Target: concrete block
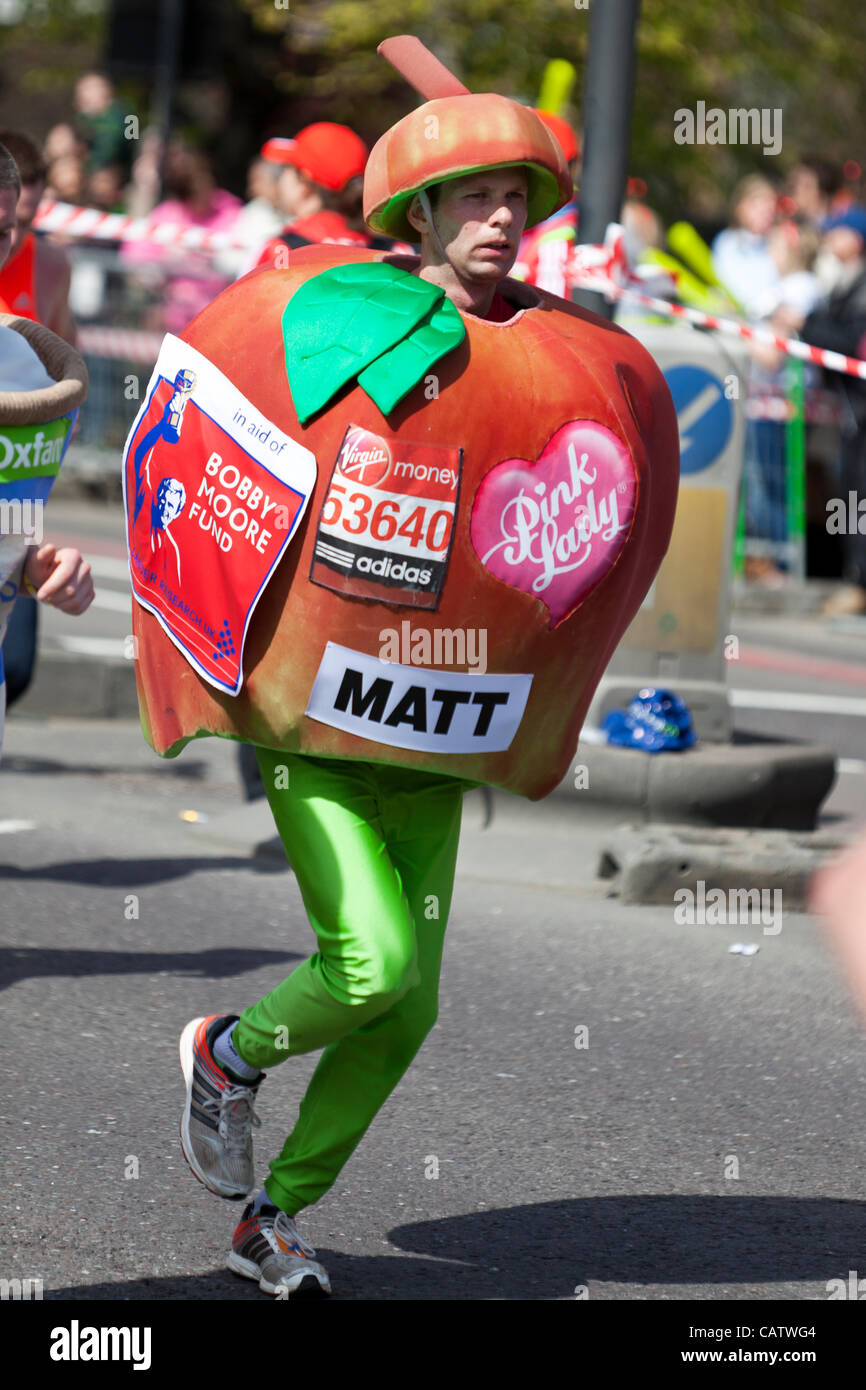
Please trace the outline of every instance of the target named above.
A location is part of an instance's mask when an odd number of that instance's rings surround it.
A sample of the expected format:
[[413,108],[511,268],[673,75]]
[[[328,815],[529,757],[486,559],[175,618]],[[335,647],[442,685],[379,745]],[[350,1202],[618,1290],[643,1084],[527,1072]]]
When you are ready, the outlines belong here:
[[645,826],[629,823],[617,827],[599,853],[598,877],[609,881],[612,892],[628,903],[670,904],[673,910],[675,891],[686,887],[698,897],[718,888],[725,894],[757,890],[780,891],[783,910],[805,910],[809,880],[823,861],[844,847],[844,841],[833,832],[795,833],[779,830],[700,830],[689,825]]

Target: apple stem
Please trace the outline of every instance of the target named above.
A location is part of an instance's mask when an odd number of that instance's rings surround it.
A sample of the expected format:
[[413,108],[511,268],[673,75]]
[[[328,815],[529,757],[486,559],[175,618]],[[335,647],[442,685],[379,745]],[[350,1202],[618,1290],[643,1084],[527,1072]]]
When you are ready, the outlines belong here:
[[470,95],[469,89],[454,76],[449,70],[417,37],[410,35],[400,35],[385,40],[378,45],[377,52],[388,61],[425,100],[461,95]]

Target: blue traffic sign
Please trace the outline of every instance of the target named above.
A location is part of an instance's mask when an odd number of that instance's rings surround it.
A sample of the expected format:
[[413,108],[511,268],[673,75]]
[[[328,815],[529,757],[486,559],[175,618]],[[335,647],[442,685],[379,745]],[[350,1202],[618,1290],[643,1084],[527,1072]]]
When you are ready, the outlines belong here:
[[708,468],[721,456],[729,441],[733,424],[733,410],[731,401],[725,397],[723,381],[715,374],[702,367],[690,365],[678,365],[667,369],[664,373],[677,412],[680,440],[681,474],[694,474]]

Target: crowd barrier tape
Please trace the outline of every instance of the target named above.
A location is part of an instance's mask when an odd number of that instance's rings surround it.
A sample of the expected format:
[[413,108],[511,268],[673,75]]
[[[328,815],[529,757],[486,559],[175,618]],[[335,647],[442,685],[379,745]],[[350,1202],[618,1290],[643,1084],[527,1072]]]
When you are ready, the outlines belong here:
[[[807,344],[737,320],[714,315],[644,294],[634,287],[641,279],[627,268],[624,250],[624,229],[618,224],[609,224],[604,245],[577,245],[570,257],[567,270],[570,286],[603,293],[607,299],[625,299],[665,316],[682,319],[695,326],[773,346],[783,353],[866,381],[866,361]],[[59,232],[71,237],[112,241],[147,240],[157,245],[216,250],[249,248],[249,243],[227,232],[217,233],[201,228],[183,228],[170,223],[153,224],[151,218],[134,218],[127,214],[111,213],[47,199],[39,205],[32,225],[42,232]]]
[[156,332],[88,325],[77,328],[77,347],[80,352],[94,356],[152,365],[157,361],[164,335]]
[[[783,395],[764,394],[748,397],[744,404],[745,416],[750,419],[765,420],[782,423],[799,417],[796,403]],[[805,389],[803,417],[807,424],[840,426],[843,416],[842,407],[837,397],[819,389]]]
[[781,336],[768,329],[756,328],[741,321],[711,314],[644,294],[633,286],[640,283],[640,276],[629,271],[625,258],[623,228],[618,224],[609,224],[603,245],[577,245],[571,254],[566,271],[570,286],[601,293],[608,299],[619,299],[639,304],[661,315],[682,319],[697,327],[706,328],[719,333],[773,346],[788,356],[820,365],[828,370],[854,376],[866,381],[866,361]]
[[249,250],[249,242],[229,232],[214,232],[204,228],[184,228],[172,223],[154,223],[152,217],[134,218],[128,214],[111,213],[46,199],[39,205],[33,220],[33,228],[41,232],[52,232],[75,238],[118,242],[146,240],[162,246],[171,245],[191,249],[223,250],[228,249]]

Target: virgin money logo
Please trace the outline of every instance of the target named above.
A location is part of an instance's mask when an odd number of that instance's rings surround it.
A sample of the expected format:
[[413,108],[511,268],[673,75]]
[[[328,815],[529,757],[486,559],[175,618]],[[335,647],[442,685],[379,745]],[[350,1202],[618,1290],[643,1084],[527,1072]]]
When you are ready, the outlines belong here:
[[358,427],[349,431],[338,465],[340,472],[350,479],[368,486],[377,486],[383,481],[390,471],[392,460],[390,449],[386,440],[362,428]]

